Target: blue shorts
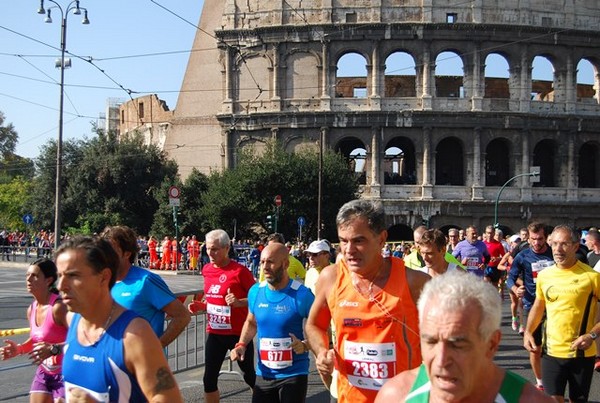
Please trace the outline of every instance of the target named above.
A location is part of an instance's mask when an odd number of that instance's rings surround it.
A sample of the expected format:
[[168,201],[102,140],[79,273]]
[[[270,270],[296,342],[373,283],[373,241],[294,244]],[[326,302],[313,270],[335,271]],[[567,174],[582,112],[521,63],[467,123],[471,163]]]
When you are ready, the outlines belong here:
[[54,399],[65,398],[65,393],[64,382],[62,373],[53,374],[49,374],[44,371],[41,366],[38,366],[33,379],[30,390],[30,393],[40,393],[51,394]]

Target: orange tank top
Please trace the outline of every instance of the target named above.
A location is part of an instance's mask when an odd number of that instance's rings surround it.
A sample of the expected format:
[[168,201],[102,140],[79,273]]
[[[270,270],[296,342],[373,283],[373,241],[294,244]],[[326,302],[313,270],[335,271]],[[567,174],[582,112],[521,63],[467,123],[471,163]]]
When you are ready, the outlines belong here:
[[336,337],[335,343],[336,357],[336,366],[339,372],[338,387],[338,402],[372,402],[383,384],[397,374],[405,370],[414,368],[420,365],[422,360],[421,355],[418,322],[418,311],[410,293],[406,278],[406,270],[402,259],[391,257],[392,266],[389,278],[382,291],[370,298],[362,295],[352,285],[351,276],[344,260],[340,260],[334,291],[327,296],[327,301],[335,327]]

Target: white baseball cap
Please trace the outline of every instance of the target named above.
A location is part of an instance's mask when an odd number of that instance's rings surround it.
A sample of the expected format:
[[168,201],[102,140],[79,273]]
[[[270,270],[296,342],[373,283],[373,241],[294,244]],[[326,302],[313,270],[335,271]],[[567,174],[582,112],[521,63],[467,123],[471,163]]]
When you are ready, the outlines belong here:
[[330,253],[330,247],[327,241],[325,240],[316,240],[318,241],[313,241],[309,246],[306,251],[310,253],[315,253],[326,252]]

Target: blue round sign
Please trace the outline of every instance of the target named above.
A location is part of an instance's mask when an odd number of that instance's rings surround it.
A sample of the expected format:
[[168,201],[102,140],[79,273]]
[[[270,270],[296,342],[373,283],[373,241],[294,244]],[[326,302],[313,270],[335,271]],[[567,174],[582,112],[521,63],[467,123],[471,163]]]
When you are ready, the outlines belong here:
[[303,226],[305,225],[305,218],[303,216],[299,216],[301,217],[298,217],[297,221],[298,225],[302,227]]
[[33,223],[33,216],[30,214],[25,214],[23,217],[23,222],[28,225]]

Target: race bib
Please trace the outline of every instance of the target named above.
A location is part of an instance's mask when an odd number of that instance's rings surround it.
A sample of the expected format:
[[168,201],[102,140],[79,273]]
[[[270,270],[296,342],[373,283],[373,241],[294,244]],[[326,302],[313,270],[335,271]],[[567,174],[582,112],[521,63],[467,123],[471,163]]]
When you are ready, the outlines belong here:
[[208,302],[206,308],[208,324],[211,329],[216,330],[228,330],[232,329],[231,322],[231,307],[229,306],[215,305]]
[[349,383],[354,386],[362,389],[379,390],[384,383],[396,375],[396,354],[395,343],[360,343],[345,341],[343,350],[344,352],[344,361],[345,369]]
[[267,367],[273,369],[281,369],[289,367],[293,364],[292,343],[290,338],[260,338],[260,358],[262,363]]
[[477,257],[471,257],[466,259],[466,269],[471,272],[478,275],[481,275],[481,271],[479,267],[480,261],[481,260]]
[[548,260],[540,260],[542,261],[532,262],[531,266],[532,270],[532,274],[534,283],[538,282],[537,281],[537,277],[539,272],[548,267],[552,266],[555,262]]

